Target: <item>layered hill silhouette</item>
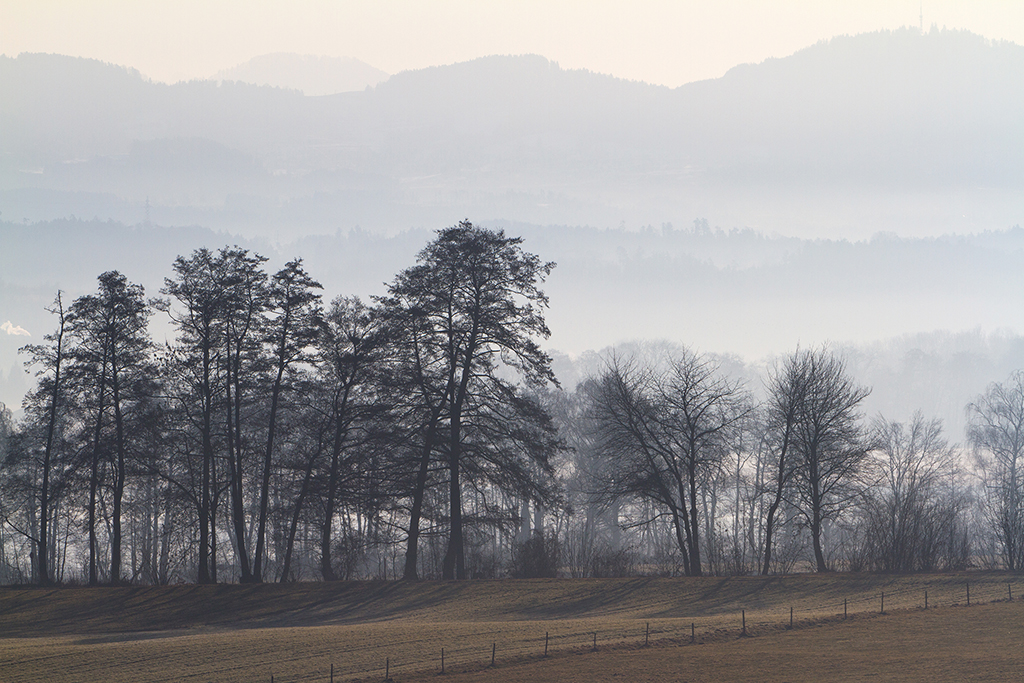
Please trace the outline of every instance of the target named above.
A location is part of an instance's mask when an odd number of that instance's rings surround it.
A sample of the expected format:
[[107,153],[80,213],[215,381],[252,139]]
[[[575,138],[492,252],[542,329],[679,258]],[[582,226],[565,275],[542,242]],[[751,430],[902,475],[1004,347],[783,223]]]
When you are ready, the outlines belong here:
[[357,59],[285,53],[274,53],[255,57],[243,63],[216,73],[211,80],[239,82],[298,90],[308,96],[320,96],[362,90],[388,79],[387,73]]
[[344,225],[397,228],[451,222],[461,217],[607,225],[693,219],[697,215],[725,216],[724,222],[780,230],[764,218],[779,201],[777,215],[830,226],[866,220],[856,212],[843,219],[842,207],[867,194],[892,221],[875,229],[898,229],[901,216],[920,215],[922,197],[963,195],[959,203],[924,211],[919,220],[944,222],[944,230],[959,229],[951,213],[988,228],[1012,225],[1024,179],[1024,47],[959,31],[902,30],[833,38],[784,58],[735,67],[721,78],[668,88],[564,68],[540,56],[493,56],[453,65],[403,72],[363,91],[308,98],[296,90],[227,81],[198,81],[169,85],[151,82],[133,70],[85,59],[36,54],[0,58],[0,207],[5,218],[51,219],[82,211],[135,223],[146,197],[164,224],[195,222],[231,229],[266,225],[292,236]]

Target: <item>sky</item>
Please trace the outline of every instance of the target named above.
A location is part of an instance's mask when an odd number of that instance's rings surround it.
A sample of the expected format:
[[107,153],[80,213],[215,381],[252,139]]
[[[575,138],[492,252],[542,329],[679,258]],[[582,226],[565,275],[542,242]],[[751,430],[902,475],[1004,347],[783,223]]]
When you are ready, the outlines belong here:
[[1024,43],[1024,3],[1019,0],[926,1],[912,0],[706,0],[702,1],[632,0],[524,0],[501,2],[477,0],[384,0],[364,1],[297,0],[0,0],[0,53],[45,52],[92,58],[135,68],[152,79],[167,82],[207,77],[262,54],[281,52],[357,58],[389,73],[463,61],[491,54],[541,54],[567,68],[583,68],[624,78],[674,87],[691,81],[719,77],[732,66],[786,55],[833,36],[918,25],[923,14],[923,25],[970,30],[991,39]]

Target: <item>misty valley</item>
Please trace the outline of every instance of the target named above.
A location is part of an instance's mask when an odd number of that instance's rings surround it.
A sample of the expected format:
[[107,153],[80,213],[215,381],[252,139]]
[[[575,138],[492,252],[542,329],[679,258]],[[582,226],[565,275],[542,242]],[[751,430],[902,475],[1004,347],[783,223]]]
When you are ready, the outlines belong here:
[[166,83],[102,60],[31,51],[0,57],[0,680],[108,681],[423,680],[441,673],[460,681],[663,680],[849,680],[883,675],[906,680],[1011,680],[1022,667],[1024,541],[1024,46],[959,29],[925,28],[923,4],[914,27],[842,35],[674,88],[568,67],[536,54],[496,55],[389,73],[351,57],[266,53],[206,78]]

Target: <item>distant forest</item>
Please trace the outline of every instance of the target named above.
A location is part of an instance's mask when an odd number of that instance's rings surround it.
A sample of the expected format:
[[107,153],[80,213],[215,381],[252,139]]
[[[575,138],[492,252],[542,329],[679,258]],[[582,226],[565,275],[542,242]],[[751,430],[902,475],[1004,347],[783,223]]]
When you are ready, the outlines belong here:
[[[866,414],[880,412],[905,421],[916,408],[943,419],[954,439],[963,439],[963,406],[989,384],[1024,366],[1024,339],[1011,331],[1024,329],[1024,230],[1019,228],[936,238],[904,238],[883,234],[866,241],[803,239],[767,235],[751,230],[721,228],[701,219],[681,225],[666,224],[638,229],[603,229],[585,226],[541,226],[503,221],[473,221],[478,225],[523,236],[528,249],[558,263],[544,287],[552,302],[546,316],[552,334],[543,345],[552,353],[556,375],[569,389],[600,364],[587,359],[636,340],[683,340],[696,349],[738,356],[748,367],[741,371],[758,391],[765,361],[798,345],[830,340],[840,344],[854,377],[875,389],[865,402]],[[207,228],[120,224],[106,221],[67,219],[41,223],[0,222],[0,323],[9,320],[34,336],[0,335],[0,400],[16,411],[31,382],[16,349],[37,339],[53,325],[45,311],[58,288],[72,298],[94,291],[97,273],[114,269],[155,295],[175,257],[206,245],[233,244],[268,257],[267,269],[275,271],[297,256],[327,291],[368,297],[383,294],[393,275],[410,264],[433,233],[419,228],[389,235],[365,230],[339,231],[281,243],[216,232]],[[153,316],[149,333],[160,344],[176,336],[166,316]]]
[[[155,297],[115,269],[99,274],[95,291],[72,298],[56,292],[47,336],[23,350],[37,375],[18,421],[4,408],[0,422],[0,580],[9,583],[98,583],[255,582],[311,580],[735,574],[841,570],[903,572],[984,567],[1022,568],[1024,556],[1024,372],[1014,370],[967,401],[965,444],[955,445],[940,419],[903,405],[906,416],[865,413],[872,388],[858,383],[844,348],[821,346],[797,347],[755,372],[735,359],[662,342],[628,346],[579,358],[563,386],[541,344],[549,337],[547,283],[557,268],[503,230],[464,222],[437,232],[375,297],[329,296],[300,258],[268,271],[267,259],[248,247],[198,248],[173,260]],[[150,327],[159,318],[174,331],[166,344],[154,344]]]

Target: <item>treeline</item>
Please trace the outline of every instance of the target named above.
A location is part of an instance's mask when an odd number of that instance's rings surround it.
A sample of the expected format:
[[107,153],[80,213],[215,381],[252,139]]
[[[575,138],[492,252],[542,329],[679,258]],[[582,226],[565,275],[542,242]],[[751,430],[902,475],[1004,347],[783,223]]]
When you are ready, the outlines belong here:
[[[6,582],[140,583],[534,576],[686,575],[844,569],[902,572],[992,566],[1020,569],[1024,558],[1024,374],[1016,373],[969,405],[969,453],[945,439],[940,422],[917,415],[907,423],[863,416],[861,406],[869,391],[851,378],[841,357],[824,348],[798,350],[777,362],[755,388],[730,375],[717,358],[678,347],[661,353],[611,358],[575,388],[559,387],[539,341],[547,337],[543,284],[554,265],[523,249],[521,239],[465,223],[440,231],[379,298],[325,297],[299,259],[270,275],[260,255],[237,247],[178,256],[156,299],[115,271],[99,275],[97,292],[66,302],[59,292],[52,307],[54,332],[24,350],[39,380],[24,402],[24,418],[15,424],[6,410],[0,423],[0,579]],[[158,347],[147,331],[153,315],[167,316],[177,333],[173,342]]]

